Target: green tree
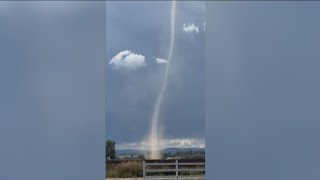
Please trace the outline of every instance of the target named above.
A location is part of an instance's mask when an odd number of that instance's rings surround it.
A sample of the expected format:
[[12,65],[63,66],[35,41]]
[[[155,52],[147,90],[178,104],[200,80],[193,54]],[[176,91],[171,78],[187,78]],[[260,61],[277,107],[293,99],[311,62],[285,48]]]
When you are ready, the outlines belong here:
[[115,141],[107,140],[106,143],[106,158],[115,159],[116,157],[116,150],[115,143],[116,145]]

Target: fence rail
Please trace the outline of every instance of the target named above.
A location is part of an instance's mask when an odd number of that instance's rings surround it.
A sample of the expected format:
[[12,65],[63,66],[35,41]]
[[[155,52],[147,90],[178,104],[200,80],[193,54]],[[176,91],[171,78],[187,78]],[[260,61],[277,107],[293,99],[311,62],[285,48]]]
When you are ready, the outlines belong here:
[[[176,162],[169,163],[165,163],[157,162],[151,163],[143,161],[143,180],[152,179],[162,179],[164,178],[169,179],[173,179],[177,180],[182,179],[189,179],[200,178],[204,180],[205,179],[205,175],[179,175],[179,172],[205,172],[205,167],[201,168],[179,168],[179,166],[205,166],[205,162],[192,162],[188,163],[184,162],[180,162],[177,160],[174,161]],[[160,176],[156,175],[152,176],[146,174],[150,172],[175,172],[175,175],[170,175],[164,176],[166,175]],[[152,167],[153,166],[172,166],[172,168],[168,169],[169,168],[149,169],[146,167]]]

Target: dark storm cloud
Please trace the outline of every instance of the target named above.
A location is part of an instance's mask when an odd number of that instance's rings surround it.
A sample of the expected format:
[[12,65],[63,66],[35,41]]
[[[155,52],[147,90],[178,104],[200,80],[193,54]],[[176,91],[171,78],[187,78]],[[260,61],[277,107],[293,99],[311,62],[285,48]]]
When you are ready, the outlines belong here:
[[[142,68],[134,72],[121,72],[113,71],[108,65],[106,75],[107,82],[106,99],[106,138],[113,139],[120,143],[128,142],[126,143],[141,141],[147,135],[149,128],[155,100],[159,92],[163,76],[165,65],[160,65],[155,62],[154,58],[147,57],[159,57],[166,59],[169,49],[170,11],[170,2],[130,2],[107,2],[107,62],[109,62],[114,54],[119,52],[124,49],[130,49],[146,56],[146,62],[149,67]],[[204,20],[204,2],[192,4],[197,6],[193,7],[187,2],[177,2],[176,41],[169,78],[168,85],[160,115],[160,122],[165,138],[204,138],[204,33],[199,33],[196,38],[190,38],[183,33],[182,29],[184,23],[191,22],[203,24]],[[197,8],[196,12],[193,8]]]

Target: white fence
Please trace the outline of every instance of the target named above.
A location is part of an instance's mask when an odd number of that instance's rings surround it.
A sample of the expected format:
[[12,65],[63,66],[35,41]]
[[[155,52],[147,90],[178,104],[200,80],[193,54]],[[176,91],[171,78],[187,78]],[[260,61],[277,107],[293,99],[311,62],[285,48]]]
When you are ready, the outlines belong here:
[[[152,179],[173,179],[177,180],[182,179],[205,179],[205,175],[179,175],[179,172],[205,172],[205,162],[187,162],[189,163],[183,162],[178,162],[178,160],[174,160],[176,161],[171,163],[156,162],[152,162],[146,163],[148,162],[143,161],[143,180]],[[146,174],[149,172],[175,172],[175,175],[165,176],[150,176]],[[145,167],[150,167],[153,166],[173,166],[176,168],[164,169],[166,168],[152,169],[147,168]],[[203,168],[183,168],[185,169],[179,168],[179,166],[203,166]]]

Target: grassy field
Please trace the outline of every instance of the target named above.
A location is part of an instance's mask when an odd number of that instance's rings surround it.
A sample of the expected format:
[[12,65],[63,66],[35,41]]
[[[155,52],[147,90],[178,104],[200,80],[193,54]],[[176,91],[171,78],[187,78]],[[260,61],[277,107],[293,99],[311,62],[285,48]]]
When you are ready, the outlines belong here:
[[141,177],[143,176],[143,172],[142,161],[122,161],[124,162],[116,163],[112,163],[108,164],[107,162],[106,173],[106,177],[109,178],[128,178]]

